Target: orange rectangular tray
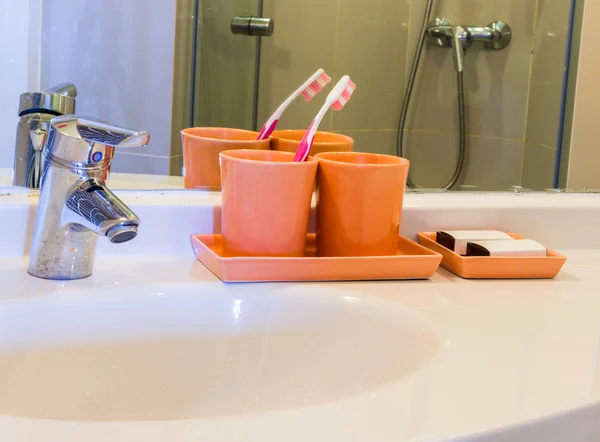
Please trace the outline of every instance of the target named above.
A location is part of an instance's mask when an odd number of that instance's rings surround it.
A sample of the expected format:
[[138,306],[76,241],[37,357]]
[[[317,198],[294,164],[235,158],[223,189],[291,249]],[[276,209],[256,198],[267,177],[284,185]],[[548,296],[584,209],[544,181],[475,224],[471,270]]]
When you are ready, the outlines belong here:
[[198,260],[224,282],[270,282],[293,281],[339,281],[362,280],[419,279],[429,279],[436,271],[442,258],[441,255],[403,237],[399,237],[397,254],[390,256],[336,257],[316,257],[315,234],[308,234],[305,257],[223,257],[222,236],[215,234],[192,235],[191,240],[192,246]]
[[[566,257],[549,249],[545,257],[486,257],[462,256],[436,242],[436,232],[423,232],[418,234],[420,244],[443,255],[441,266],[461,277],[468,279],[548,279],[553,278],[558,274],[566,260]],[[523,237],[513,233],[507,233],[515,239],[523,239]]]

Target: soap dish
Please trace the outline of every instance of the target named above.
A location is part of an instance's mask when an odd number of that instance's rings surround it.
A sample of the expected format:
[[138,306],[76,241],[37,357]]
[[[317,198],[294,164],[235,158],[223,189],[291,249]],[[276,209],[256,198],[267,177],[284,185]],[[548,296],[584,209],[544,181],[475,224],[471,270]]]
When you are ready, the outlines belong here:
[[[463,278],[470,279],[551,279],[557,275],[566,261],[566,257],[548,248],[546,256],[530,257],[480,256],[462,256],[436,242],[436,232],[420,232],[418,236],[420,244],[443,255],[441,263],[442,267]],[[523,239],[523,237],[513,233],[507,233],[515,239]]]
[[305,257],[268,257],[224,256],[221,234],[204,234],[191,236],[191,242],[196,258],[224,282],[274,282],[297,281],[345,281],[370,280],[426,279],[431,277],[436,271],[442,258],[441,255],[406,238],[399,236],[397,254],[388,256],[330,257],[316,257],[316,238],[313,233],[307,236]]

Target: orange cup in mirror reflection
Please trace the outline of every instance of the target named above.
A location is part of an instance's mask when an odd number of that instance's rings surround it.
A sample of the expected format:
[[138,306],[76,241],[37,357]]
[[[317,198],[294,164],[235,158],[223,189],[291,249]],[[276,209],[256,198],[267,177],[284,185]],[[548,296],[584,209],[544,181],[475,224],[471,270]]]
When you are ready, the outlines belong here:
[[[326,152],[347,152],[352,151],[354,142],[352,138],[341,134],[317,131],[309,154],[314,155]],[[290,152],[295,152],[300,142],[306,131],[304,130],[278,130],[271,133],[271,150]]]
[[258,150],[229,150],[220,153],[222,185],[221,227],[224,251],[227,256],[303,256],[305,247],[312,194],[318,162],[310,156],[305,162],[293,162],[294,153]]
[[209,127],[205,128],[189,128],[181,131],[182,139],[184,188],[190,189],[219,190],[221,186],[219,155],[221,151],[236,149],[260,149],[267,150],[270,146],[270,140],[256,140],[259,134],[253,131],[229,128],[218,128]]
[[393,156],[354,152],[356,153],[324,153],[315,155],[319,162],[317,182],[317,255],[322,256],[379,256],[396,254],[402,207],[409,167],[409,160]]

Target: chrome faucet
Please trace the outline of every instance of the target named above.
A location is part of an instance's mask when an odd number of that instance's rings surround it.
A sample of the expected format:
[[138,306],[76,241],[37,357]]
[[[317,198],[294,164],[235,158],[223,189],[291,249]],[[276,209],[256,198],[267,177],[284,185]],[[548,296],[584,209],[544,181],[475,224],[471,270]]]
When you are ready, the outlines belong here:
[[135,147],[147,145],[150,137],[146,131],[137,132],[109,125],[100,121],[82,118],[72,115],[63,115],[51,120],[44,156],[39,205],[37,210],[28,268],[28,273],[39,278],[67,280],[85,278],[92,274],[98,236],[105,236],[113,243],[126,242],[136,237],[140,220],[130,209],[107,188],[106,184],[115,147]]
[[20,118],[17,128],[13,177],[13,185],[38,189],[42,170],[43,149],[47,138],[50,120],[56,116],[66,114],[73,114],[75,110],[75,99],[77,92],[75,85],[68,83],[63,83],[41,92],[28,92],[20,95],[18,114]]
[[512,37],[512,32],[509,25],[501,21],[495,21],[490,23],[486,26],[452,26],[445,18],[437,18],[430,23],[427,29],[427,36],[430,43],[437,46],[453,48],[453,52],[455,64],[458,72],[458,64],[462,65],[459,48],[464,52],[472,46],[473,42],[482,41],[485,49],[495,50],[499,50],[503,49],[509,45]]

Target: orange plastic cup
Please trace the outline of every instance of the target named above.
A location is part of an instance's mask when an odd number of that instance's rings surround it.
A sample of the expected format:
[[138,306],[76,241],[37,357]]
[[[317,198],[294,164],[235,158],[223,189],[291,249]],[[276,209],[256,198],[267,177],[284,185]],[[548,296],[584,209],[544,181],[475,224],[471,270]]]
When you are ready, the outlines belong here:
[[181,131],[182,139],[184,172],[184,188],[188,188],[208,190],[220,190],[221,186],[219,155],[221,151],[236,149],[260,149],[267,150],[270,146],[270,140],[256,140],[259,134],[253,131],[230,128],[220,128],[209,127],[205,128],[189,128]]
[[395,255],[397,251],[402,206],[409,166],[409,161],[403,158],[393,156],[365,153],[324,153],[316,155],[319,162],[317,185],[317,255],[322,256],[376,256]]
[[[341,134],[317,131],[309,154],[314,155],[326,152],[350,152],[353,148],[354,140],[350,137]],[[300,142],[306,131],[304,130],[278,130],[271,133],[271,149],[279,151],[292,152],[296,151]]]
[[222,229],[224,253],[229,256],[304,256],[313,185],[318,165],[317,159],[310,157],[304,162],[293,162],[294,153],[258,150],[231,150],[220,153],[222,184],[221,230]]

